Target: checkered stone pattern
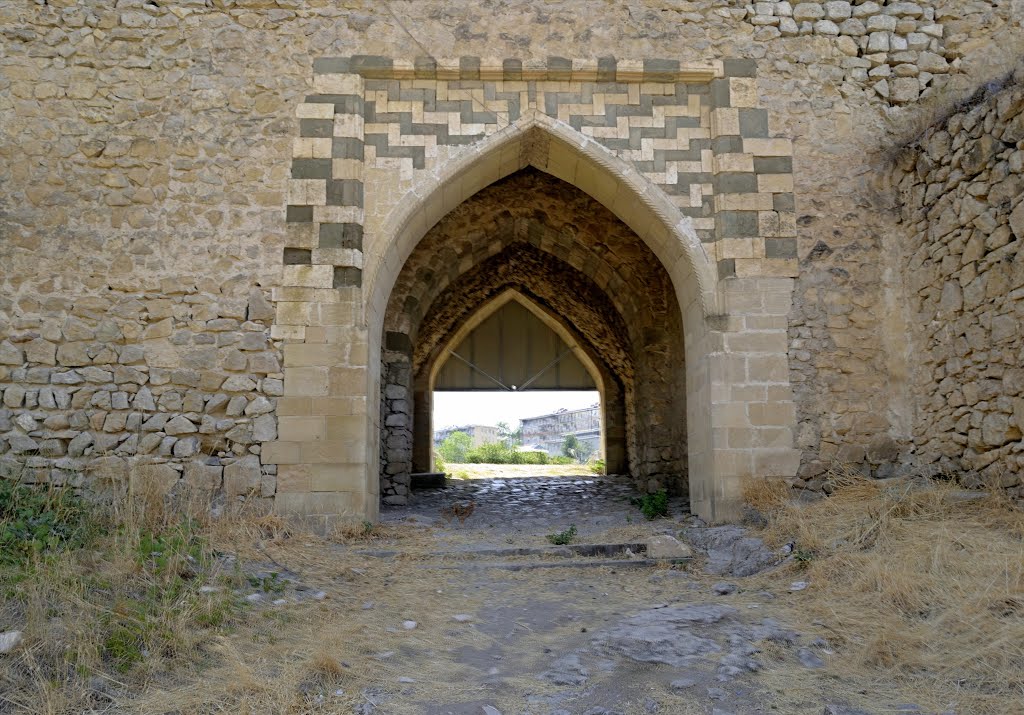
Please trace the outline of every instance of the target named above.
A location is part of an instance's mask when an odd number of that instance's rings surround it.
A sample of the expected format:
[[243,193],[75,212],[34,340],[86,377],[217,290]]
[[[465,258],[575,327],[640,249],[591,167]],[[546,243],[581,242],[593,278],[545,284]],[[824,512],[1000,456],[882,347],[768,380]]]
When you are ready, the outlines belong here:
[[332,267],[333,286],[358,285],[361,280],[362,242],[362,167],[395,170],[397,179],[408,181],[440,160],[439,147],[471,146],[531,112],[540,112],[595,140],[661,188],[686,218],[717,261],[720,276],[796,276],[796,238],[790,141],[770,136],[767,112],[759,107],[753,60],[726,60],[698,68],[685,68],[670,60],[577,62],[555,57],[538,66],[526,66],[518,59],[487,66],[472,56],[450,61],[421,58],[405,64],[379,56],[318,59],[314,67],[317,93],[298,106],[300,136],[296,139],[288,213],[289,228],[302,240],[289,240],[284,263]]
[[320,288],[336,288],[361,285],[363,261],[363,232],[364,206],[363,185],[364,151],[363,129],[364,121],[363,79],[356,74],[321,75],[316,78],[318,93],[308,96],[296,108],[300,135],[294,139],[286,214],[287,238],[283,257],[286,272],[304,276],[304,282],[289,282],[287,274],[284,284]]
[[793,277],[798,273],[796,226],[792,170],[792,144],[789,139],[774,137],[770,134],[767,110],[760,108],[753,61],[726,62],[726,76],[710,82],[713,185],[714,242],[720,277],[741,276]]

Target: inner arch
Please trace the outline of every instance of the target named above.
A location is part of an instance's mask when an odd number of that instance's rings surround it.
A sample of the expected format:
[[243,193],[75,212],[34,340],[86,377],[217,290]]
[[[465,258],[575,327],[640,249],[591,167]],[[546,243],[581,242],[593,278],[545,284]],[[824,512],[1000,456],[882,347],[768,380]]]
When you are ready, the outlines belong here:
[[[480,328],[496,318],[507,314],[507,308],[517,306],[534,320],[537,328],[554,337],[559,342],[557,352],[564,351],[572,356],[574,366],[583,377],[573,381],[571,389],[599,389],[598,369],[575,337],[556,316],[551,315],[515,288],[509,288],[483,306],[457,330],[452,335],[437,357],[429,373],[429,386],[431,391],[436,391],[444,370],[452,365],[452,358]],[[545,376],[547,368],[534,364],[533,369],[540,367],[542,371],[531,375],[524,373],[507,380],[501,370],[490,370],[483,377],[492,391],[496,382],[513,390],[525,389]],[[474,386],[463,385],[450,387],[446,389],[479,389]],[[552,386],[546,389],[565,389]]]
[[[553,320],[562,322],[601,373],[606,416],[606,445],[610,470],[631,473],[640,488],[687,491],[685,364],[681,312],[669,274],[643,240],[606,208],[580,190],[543,172],[527,168],[479,192],[450,213],[427,234],[403,266],[386,310],[382,359],[382,495],[387,499],[394,481],[402,482],[403,471],[429,469],[431,371],[455,334],[483,308],[511,289],[527,297]],[[406,415],[389,413],[388,395],[404,395],[400,405]],[[414,455],[403,459],[400,450],[413,446]]]

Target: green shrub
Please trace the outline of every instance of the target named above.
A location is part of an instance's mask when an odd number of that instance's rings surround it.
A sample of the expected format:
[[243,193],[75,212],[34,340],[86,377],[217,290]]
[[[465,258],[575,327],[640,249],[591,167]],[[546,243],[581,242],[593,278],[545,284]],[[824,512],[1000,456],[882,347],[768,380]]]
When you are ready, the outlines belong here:
[[585,464],[594,453],[594,448],[589,443],[581,442],[575,434],[570,434],[565,437],[562,449],[563,455],[571,458],[580,464]]
[[476,464],[522,464],[543,465],[548,464],[548,455],[543,452],[521,451],[502,443],[487,443],[466,452],[465,462]]
[[551,463],[557,465],[570,465],[575,463],[575,460],[569,457],[563,455],[559,455],[551,458]]
[[460,431],[456,431],[449,435],[438,447],[436,451],[445,462],[454,463],[462,463],[466,461],[466,456],[472,445],[472,438],[467,434]]
[[549,464],[549,456],[546,452],[528,451],[521,451],[515,453],[523,458],[523,464],[544,465]]
[[631,499],[631,504],[638,507],[647,520],[651,520],[668,515],[668,502],[667,493],[664,489],[652,494],[646,494],[640,497]]
[[605,473],[606,467],[606,462],[602,459],[598,459],[590,464],[590,470],[595,474],[601,475]]
[[569,528],[561,532],[554,534],[550,534],[546,536],[547,540],[553,544],[558,545],[568,545],[575,539],[577,532],[576,526],[571,524]]

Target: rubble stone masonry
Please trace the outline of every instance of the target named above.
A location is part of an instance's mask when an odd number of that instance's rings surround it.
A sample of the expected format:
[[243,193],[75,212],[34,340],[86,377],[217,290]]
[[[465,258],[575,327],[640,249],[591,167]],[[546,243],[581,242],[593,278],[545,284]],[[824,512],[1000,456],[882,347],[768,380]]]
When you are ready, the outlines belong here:
[[[878,478],[918,470],[958,470],[1020,490],[1024,433],[1023,104],[1018,78],[999,88],[1024,48],[1022,0],[823,1],[645,0],[630,3],[424,0],[21,0],[0,3],[0,477],[104,491],[142,475],[165,492],[195,488],[217,500],[247,500],[285,512],[375,519],[386,463],[410,465],[410,435],[384,430],[391,413],[413,414],[417,329],[456,325],[428,307],[439,296],[486,296],[480,265],[508,246],[517,266],[574,264],[608,295],[630,344],[602,347],[610,385],[623,380],[616,350],[662,381],[620,389],[640,396],[620,420],[629,463],[654,485],[689,481],[694,508],[711,519],[731,519],[740,478],[784,476],[807,490],[822,489],[826,468],[842,461]],[[469,212],[500,206],[500,179],[531,166],[562,181],[574,206],[603,203],[610,233],[590,227],[591,257],[557,220],[520,211],[495,243],[460,246],[458,271],[481,285],[431,284],[439,258],[415,246],[441,245]],[[687,340],[668,370],[657,363],[658,326]],[[637,267],[652,263],[657,297],[639,300]],[[493,183],[477,203],[439,223],[455,205]],[[630,311],[677,305],[672,321]],[[384,475],[393,495],[408,465]],[[503,185],[527,192],[521,173]],[[388,346],[385,331],[410,339]]]
[[913,321],[914,462],[933,471],[966,472],[979,484],[996,483],[1020,496],[1024,470],[1024,188],[1024,87],[1011,80],[1005,89],[998,84],[982,89],[974,100],[931,129],[899,155],[894,177],[902,198],[902,219],[907,231],[903,267]]

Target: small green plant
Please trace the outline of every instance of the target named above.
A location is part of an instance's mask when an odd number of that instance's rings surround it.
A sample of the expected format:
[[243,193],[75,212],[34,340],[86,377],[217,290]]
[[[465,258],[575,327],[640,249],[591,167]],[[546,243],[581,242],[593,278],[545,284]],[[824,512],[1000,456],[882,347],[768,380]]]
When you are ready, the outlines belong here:
[[278,573],[273,572],[268,575],[258,576],[250,576],[248,579],[250,585],[254,588],[259,588],[262,592],[272,594],[280,594],[286,589],[286,583],[281,580]]
[[576,462],[580,464],[586,464],[594,452],[594,447],[589,443],[580,441],[577,436],[573,434],[569,434],[565,438],[562,448],[563,455],[571,458]]
[[805,569],[809,567],[811,562],[818,555],[813,549],[797,549],[793,552],[793,556],[798,568]]
[[559,455],[551,458],[551,464],[558,465],[570,465],[574,463],[574,460],[571,458],[563,455]]
[[548,541],[555,545],[567,545],[573,542],[577,534],[576,526],[571,524],[569,528],[561,532],[547,535],[546,537]]
[[91,518],[86,504],[69,489],[54,487],[49,488],[31,487],[6,479],[0,479],[0,564],[11,566],[23,565],[44,553],[83,547],[96,531],[96,524]]
[[122,625],[118,625],[113,628],[104,641],[102,646],[104,654],[118,672],[126,673],[143,660],[145,654],[141,636],[137,629]]
[[600,475],[605,473],[606,465],[605,461],[602,459],[597,459],[590,464],[590,471],[596,474]]
[[647,520],[653,520],[657,518],[667,516],[668,512],[668,499],[666,490],[661,490],[652,494],[646,494],[639,497],[635,497],[631,499],[631,504],[639,508]]

